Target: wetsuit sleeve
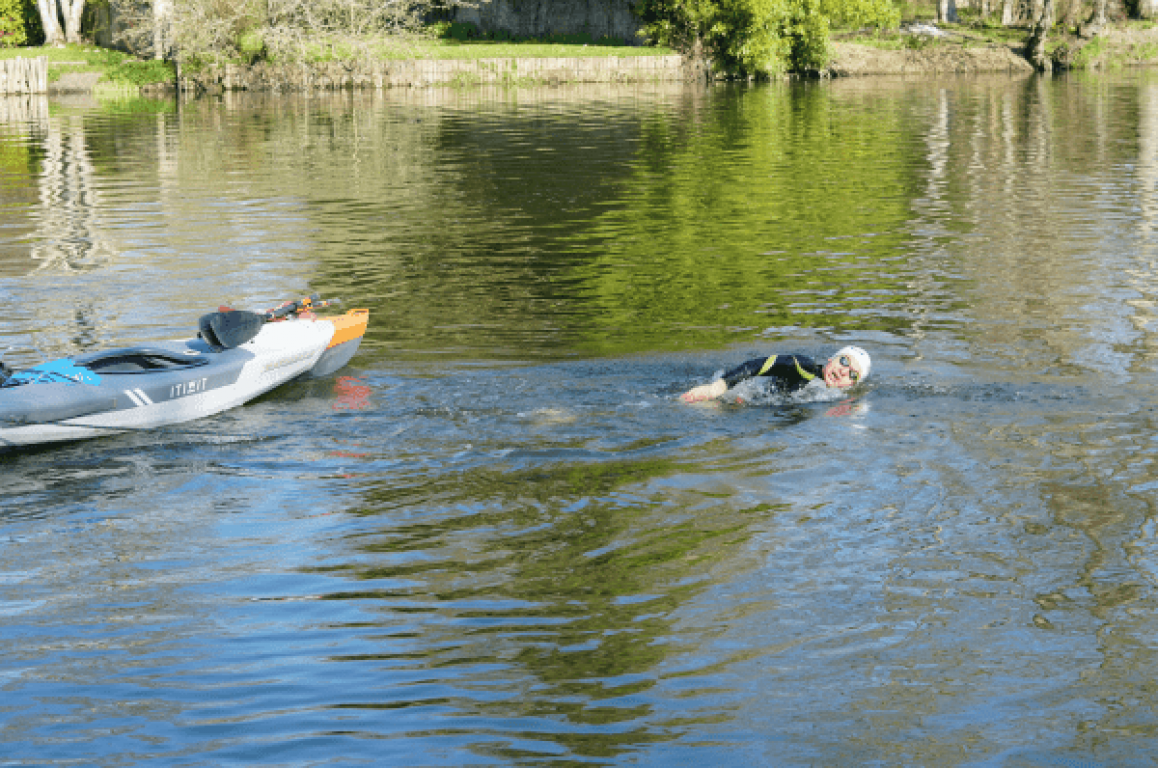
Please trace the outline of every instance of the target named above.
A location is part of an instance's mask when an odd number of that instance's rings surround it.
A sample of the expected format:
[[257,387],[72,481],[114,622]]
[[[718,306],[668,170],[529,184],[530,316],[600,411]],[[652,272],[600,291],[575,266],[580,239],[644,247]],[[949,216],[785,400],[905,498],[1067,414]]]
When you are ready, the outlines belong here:
[[771,370],[779,356],[749,360],[725,372],[722,378],[730,389],[742,381],[760,375],[763,369]]

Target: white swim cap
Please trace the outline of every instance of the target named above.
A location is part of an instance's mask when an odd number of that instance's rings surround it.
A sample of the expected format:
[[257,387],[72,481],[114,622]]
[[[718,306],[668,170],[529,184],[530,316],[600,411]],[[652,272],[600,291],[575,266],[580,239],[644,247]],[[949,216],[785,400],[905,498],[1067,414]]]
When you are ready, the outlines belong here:
[[837,351],[834,357],[839,357],[843,355],[851,358],[859,372],[859,381],[864,381],[869,375],[871,367],[871,359],[867,352],[860,348],[855,346],[847,346]]

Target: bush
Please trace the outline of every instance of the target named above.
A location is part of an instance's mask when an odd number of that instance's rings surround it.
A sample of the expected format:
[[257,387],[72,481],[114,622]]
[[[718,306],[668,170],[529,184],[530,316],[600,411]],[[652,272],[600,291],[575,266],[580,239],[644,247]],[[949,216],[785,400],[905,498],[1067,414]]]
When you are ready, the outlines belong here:
[[149,60],[143,61],[125,60],[109,69],[106,74],[110,82],[139,86],[157,83],[171,83],[175,81],[176,75],[173,63],[157,60]]
[[41,43],[43,36],[39,16],[34,0],[0,0],[0,47],[14,47]]
[[250,28],[240,33],[237,38],[236,43],[237,50],[247,63],[252,64],[266,56],[266,47],[260,28]]
[[449,24],[447,31],[446,37],[457,40],[462,41],[479,37],[479,30],[473,23],[465,22],[454,22]]
[[904,48],[914,50],[923,50],[929,48],[934,47],[938,44],[939,39],[930,35],[905,34],[902,39]]
[[711,57],[725,73],[742,77],[769,77],[788,71],[809,71],[821,69],[831,57],[830,28],[834,23],[856,28],[869,26],[895,28],[899,23],[899,15],[890,0],[640,0],[637,9],[645,22],[648,34],[655,42],[688,53],[703,53]]
[[453,22],[444,20],[429,24],[426,28],[427,32],[438,38],[465,41],[482,37],[476,25],[470,22]]

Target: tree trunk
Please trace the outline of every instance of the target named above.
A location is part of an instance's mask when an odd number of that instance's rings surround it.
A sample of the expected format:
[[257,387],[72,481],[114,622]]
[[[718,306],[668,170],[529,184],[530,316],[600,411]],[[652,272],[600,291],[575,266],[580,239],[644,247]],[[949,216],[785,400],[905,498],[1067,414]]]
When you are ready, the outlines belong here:
[[59,46],[64,44],[64,35],[59,20],[58,8],[56,0],[37,0],[37,5],[45,35],[45,45]]
[[1003,0],[1002,5],[1002,26],[1009,26],[1013,24],[1014,0]]
[[956,4],[955,0],[938,0],[938,22],[958,23],[958,18]]
[[1107,22],[1107,0],[1095,0],[1092,14],[1089,20],[1084,23],[1079,25],[1078,31],[1081,38],[1089,39],[1101,34]]
[[1044,10],[1044,0],[1030,0],[1027,19],[1030,25],[1031,29],[1034,29],[1041,18]]
[[1028,57],[1030,61],[1039,71],[1046,72],[1052,71],[1052,61],[1045,51],[1046,40],[1052,26],[1054,13],[1053,0],[1044,0],[1037,19],[1032,30],[1027,47]]
[[63,12],[66,38],[68,43],[81,44],[81,23],[85,0],[58,0]]
[[172,0],[153,0],[154,19],[153,50],[155,60],[167,60],[172,46],[170,29],[172,10]]

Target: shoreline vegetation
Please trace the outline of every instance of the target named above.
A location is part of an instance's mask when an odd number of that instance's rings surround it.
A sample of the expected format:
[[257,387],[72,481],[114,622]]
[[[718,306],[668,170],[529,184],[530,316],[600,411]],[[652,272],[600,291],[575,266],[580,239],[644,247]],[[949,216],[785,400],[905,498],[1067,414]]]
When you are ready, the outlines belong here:
[[[587,70],[606,82],[714,78],[709,62],[694,62],[667,48],[646,46],[477,40],[466,41],[410,37],[380,47],[373,60],[350,61],[336,48],[304,68],[301,63],[233,62],[180,71],[173,62],[137,58],[121,51],[87,45],[0,48],[0,58],[46,56],[50,93],[85,92],[107,97],[166,94],[179,89],[212,92],[222,90],[286,90],[446,85],[466,87],[486,82],[514,85],[582,81]],[[843,31],[832,34],[832,57],[823,69],[793,73],[791,77],[926,76],[960,73],[1029,73],[1036,70],[1027,57],[1028,27],[1005,27],[968,23],[932,25],[907,23],[897,30]],[[1046,49],[1055,71],[1111,69],[1158,64],[1158,22],[1131,20],[1106,25],[1095,37],[1081,37],[1077,29],[1055,30]],[[456,73],[448,80],[432,79],[428,73],[449,68]],[[278,83],[290,71],[309,70],[311,75]],[[528,64],[527,60],[551,60],[556,66]],[[331,75],[334,71],[363,74],[341,78]],[[499,69],[498,76],[476,74]]]

